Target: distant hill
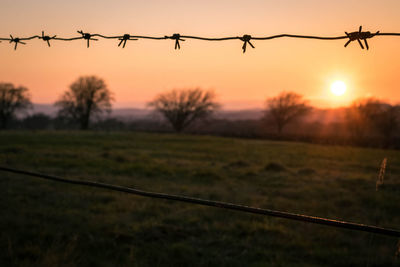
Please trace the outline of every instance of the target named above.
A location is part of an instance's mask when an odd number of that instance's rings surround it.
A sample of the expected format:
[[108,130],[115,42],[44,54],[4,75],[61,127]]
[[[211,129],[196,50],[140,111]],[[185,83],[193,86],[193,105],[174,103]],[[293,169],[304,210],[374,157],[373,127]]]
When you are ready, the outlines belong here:
[[[259,119],[262,117],[263,113],[262,109],[248,109],[244,110],[223,110],[217,111],[214,117],[219,119],[240,120]],[[133,120],[138,119],[150,119],[158,116],[155,115],[153,110],[149,109],[131,108],[115,108],[110,115],[111,117],[115,117],[126,120],[129,119]],[[29,114],[42,113],[52,117],[56,116],[57,112],[57,108],[52,105],[48,104],[34,104],[33,110],[30,111]]]
[[33,109],[28,113],[31,114],[38,113],[42,113],[46,115],[51,116],[51,117],[56,116],[57,110],[57,108],[53,106],[55,105],[45,104],[33,104]]
[[248,120],[261,119],[264,113],[265,112],[261,109],[246,109],[242,110],[221,110],[217,111],[214,117],[219,119],[238,120]]
[[[124,117],[126,118],[130,117],[133,119],[141,118],[140,119],[148,117],[152,112],[152,110],[145,109],[127,108],[122,108],[120,109],[113,109],[111,115],[112,117],[116,117],[120,118]],[[40,113],[53,117],[55,117],[58,109],[53,105],[49,104],[33,104],[33,108],[29,113],[29,114]]]
[[331,123],[344,121],[345,119],[347,108],[340,107],[342,108],[338,108],[322,109],[314,108],[310,114],[308,116],[304,117],[304,121],[309,122],[313,122],[317,121],[323,123]]
[[[343,121],[345,118],[346,108],[326,109],[322,109],[314,108],[312,112],[308,116],[304,118],[305,121],[310,122],[318,121],[322,123],[327,123]],[[153,110],[136,108],[117,108],[112,110],[111,116],[125,121],[147,119],[156,119],[160,118]],[[214,118],[218,119],[235,120],[258,120],[262,118],[264,114],[263,109],[254,109],[232,110],[225,110],[223,109],[218,111],[214,114]],[[30,111],[29,114],[38,113],[42,113],[52,117],[55,117],[57,113],[57,108],[49,104],[34,104],[33,110]]]

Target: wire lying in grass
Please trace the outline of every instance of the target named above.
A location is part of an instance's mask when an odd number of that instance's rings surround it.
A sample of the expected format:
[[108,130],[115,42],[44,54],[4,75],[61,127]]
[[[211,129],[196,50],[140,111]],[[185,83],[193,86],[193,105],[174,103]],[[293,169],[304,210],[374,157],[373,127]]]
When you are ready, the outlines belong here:
[[223,202],[207,200],[203,199],[169,194],[145,191],[127,187],[90,181],[69,179],[49,175],[45,174],[37,173],[0,166],[0,171],[8,172],[16,174],[20,174],[59,182],[100,188],[132,194],[153,198],[164,199],[190,203],[199,205],[210,206],[227,209],[269,216],[284,218],[292,220],[300,221],[354,230],[379,234],[396,237],[400,237],[400,230],[383,228],[375,226],[342,221],[335,220],[311,216],[280,211],[252,207]]

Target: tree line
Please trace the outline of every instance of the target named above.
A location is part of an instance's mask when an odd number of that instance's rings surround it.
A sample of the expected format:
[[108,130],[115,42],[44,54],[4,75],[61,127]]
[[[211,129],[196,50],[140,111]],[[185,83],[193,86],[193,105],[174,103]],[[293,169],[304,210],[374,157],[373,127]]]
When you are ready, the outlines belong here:
[[[73,82],[54,104],[58,109],[56,121],[65,125],[76,125],[83,130],[89,129],[94,121],[98,121],[101,115],[111,112],[112,104],[114,100],[112,91],[108,88],[104,80],[94,76],[83,76]],[[346,128],[353,143],[358,144],[378,140],[381,145],[388,147],[392,145],[398,133],[400,121],[400,105],[392,105],[375,98],[364,98],[354,101],[346,111]],[[182,132],[199,122],[210,118],[221,106],[216,100],[215,92],[197,88],[193,89],[174,90],[159,94],[147,105],[163,116],[175,132]],[[278,95],[267,99],[265,103],[264,118],[258,123],[266,125],[275,129],[275,138],[284,139],[289,135],[285,131],[287,127],[300,121],[310,113],[313,109],[303,96],[292,92],[282,92]],[[7,129],[10,123],[17,115],[29,111],[32,107],[28,89],[22,86],[17,87],[9,83],[0,83],[0,129]],[[37,114],[25,118],[27,124],[42,123],[49,119],[45,115]],[[249,125],[242,125],[242,127],[249,127]]]

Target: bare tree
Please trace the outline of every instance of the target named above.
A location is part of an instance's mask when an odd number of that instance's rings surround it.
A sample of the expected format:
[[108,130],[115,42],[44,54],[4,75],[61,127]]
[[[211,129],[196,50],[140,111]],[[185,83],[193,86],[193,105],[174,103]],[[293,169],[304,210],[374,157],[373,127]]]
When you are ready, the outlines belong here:
[[215,94],[211,91],[205,91],[196,87],[196,89],[176,90],[160,94],[151,102],[148,105],[160,113],[169,121],[176,132],[181,132],[195,121],[201,119],[205,118],[212,114],[220,105],[215,100]]
[[367,136],[374,132],[382,137],[385,145],[390,145],[395,132],[399,128],[400,120],[400,110],[399,106],[394,106],[375,98],[365,98],[354,101],[347,114],[347,121],[349,128],[353,134],[353,137],[358,138],[361,140]]
[[104,112],[111,113],[111,103],[113,100],[112,94],[103,80],[95,76],[84,76],[77,79],[55,104],[55,106],[59,107],[58,116],[71,119],[79,124],[81,129],[88,129],[90,123],[90,119],[94,116],[100,115]]
[[280,135],[286,125],[294,121],[310,112],[311,108],[308,103],[308,101],[304,100],[302,96],[293,92],[282,92],[276,97],[271,98],[267,99],[266,104],[267,107],[266,112],[266,117],[271,119],[276,126],[278,134]]
[[32,107],[32,104],[30,100],[30,96],[27,88],[21,86],[19,87],[14,87],[14,85],[10,83],[0,83],[0,128],[3,129],[7,128],[9,121],[14,117],[17,112],[22,112]]
[[385,146],[389,146],[392,144],[393,138],[396,132],[399,128],[400,118],[400,106],[396,105],[395,106],[387,104],[383,104],[380,108],[380,111],[378,116],[375,120],[375,124],[382,137],[384,138],[384,144]]

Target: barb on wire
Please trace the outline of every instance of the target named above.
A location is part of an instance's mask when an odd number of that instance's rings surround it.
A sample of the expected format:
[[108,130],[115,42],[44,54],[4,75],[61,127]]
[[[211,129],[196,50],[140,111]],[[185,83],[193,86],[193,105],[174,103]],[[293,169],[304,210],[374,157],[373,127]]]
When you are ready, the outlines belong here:
[[363,39],[367,50],[369,49],[369,45],[368,44],[367,39],[371,38],[379,34],[379,31],[373,34],[369,31],[362,32],[362,26],[360,26],[359,29],[359,31],[351,32],[352,33],[345,32],[345,33],[349,39],[345,44],[344,47],[345,47],[349,46],[347,45],[356,40],[357,40],[361,48],[364,49],[364,47],[361,41]]
[[47,42],[49,48],[51,46],[50,44],[50,40],[56,38],[57,35],[55,35],[51,37],[47,35],[44,35],[44,31],[42,31],[42,34],[40,38],[39,36],[39,39],[43,39],[42,40]]
[[242,47],[243,53],[247,52],[246,51],[246,45],[248,44],[253,48],[255,48],[251,42],[249,41],[252,39],[251,35],[242,35],[244,36],[240,37],[240,41],[241,39],[244,43]]
[[175,50],[178,49],[180,49],[180,45],[179,41],[186,41],[183,39],[181,39],[181,35],[177,33],[176,33],[171,36],[165,36],[166,39],[171,39],[175,40]]
[[21,41],[21,38],[14,38],[10,33],[10,43],[14,43],[13,42],[15,43],[14,50],[18,49],[17,48],[17,46],[20,42],[20,44],[26,45],[26,43]]
[[93,35],[89,33],[84,33],[81,29],[80,31],[76,31],[81,34],[83,39],[87,40],[87,48],[89,48],[90,44],[89,45],[90,41],[91,40],[98,41],[98,39],[93,38]]
[[205,206],[209,206],[226,209],[256,214],[276,217],[305,222],[312,223],[334,227],[360,231],[396,237],[400,237],[400,230],[384,228],[376,226],[355,223],[330,219],[318,217],[275,210],[265,209],[258,208],[230,203],[183,196],[147,191],[121,186],[91,181],[68,179],[60,177],[44,174],[21,170],[0,166],[0,171],[29,176],[64,183],[94,187],[116,191],[158,199],[164,199],[183,202]]
[[120,45],[123,44],[122,48],[125,48],[126,42],[129,40],[139,40],[136,38],[130,38],[132,37],[128,34],[125,34],[121,37],[123,38],[119,38],[120,42],[119,41],[118,47],[122,46]]

